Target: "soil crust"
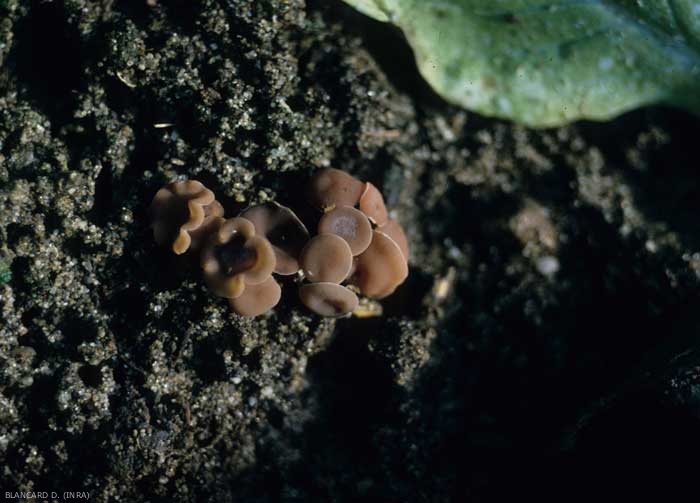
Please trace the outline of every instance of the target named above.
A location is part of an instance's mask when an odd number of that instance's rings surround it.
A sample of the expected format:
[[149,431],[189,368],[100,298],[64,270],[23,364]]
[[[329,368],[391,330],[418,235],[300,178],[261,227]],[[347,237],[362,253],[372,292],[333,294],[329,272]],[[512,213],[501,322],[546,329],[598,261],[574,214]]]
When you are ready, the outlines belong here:
[[[316,0],[99,0],[0,0],[0,487],[4,491],[88,491],[95,501],[386,502],[496,501],[551,493],[564,502],[601,494],[668,494],[692,486],[694,474],[684,460],[700,450],[699,246],[700,181],[696,150],[700,119],[659,107],[637,111],[605,124],[579,123],[561,129],[533,130],[476,115],[441,102],[419,78],[404,40],[388,26],[367,20],[339,2]],[[289,279],[278,307],[268,316],[247,320],[231,315],[226,302],[206,292],[196,261],[155,246],[145,212],[157,188],[176,178],[196,178],[216,192],[230,216],[255,203],[271,200],[306,211],[303,188],[312,172],[322,166],[339,167],[378,186],[407,232],[411,250],[409,277],[376,317],[324,320],[303,309]]]

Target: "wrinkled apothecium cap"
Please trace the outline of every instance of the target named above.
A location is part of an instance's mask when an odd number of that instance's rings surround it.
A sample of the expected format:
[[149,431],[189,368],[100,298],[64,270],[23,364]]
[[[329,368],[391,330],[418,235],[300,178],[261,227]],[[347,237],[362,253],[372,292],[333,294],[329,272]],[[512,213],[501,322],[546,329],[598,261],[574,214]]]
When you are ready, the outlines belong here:
[[237,298],[244,292],[246,285],[256,285],[266,281],[273,271],[275,264],[275,254],[269,241],[263,237],[255,235],[255,227],[249,220],[240,217],[225,220],[217,231],[212,234],[203,247],[201,257],[201,263],[204,274],[204,278],[209,288],[217,295],[228,298]]
[[161,245],[170,245],[174,253],[181,254],[191,248],[198,249],[208,234],[220,224],[224,211],[220,203],[216,201],[213,192],[196,180],[188,180],[168,184],[157,192],[152,201],[150,208],[151,222],[156,242]]

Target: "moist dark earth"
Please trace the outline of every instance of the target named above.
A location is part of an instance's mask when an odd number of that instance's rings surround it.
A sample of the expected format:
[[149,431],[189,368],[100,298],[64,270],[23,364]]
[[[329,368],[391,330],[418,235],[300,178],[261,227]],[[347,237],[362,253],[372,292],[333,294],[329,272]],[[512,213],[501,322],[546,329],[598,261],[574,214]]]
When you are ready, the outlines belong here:
[[[458,109],[442,101],[420,80],[406,42],[391,27],[370,21],[336,1],[270,0],[0,0],[0,497],[11,491],[88,491],[95,501],[390,502],[514,501],[535,496],[567,501],[656,495],[665,498],[696,486],[695,459],[700,448],[700,248],[697,118],[676,110],[653,108],[634,111],[606,124],[580,122],[560,129],[532,130]],[[313,315],[300,306],[292,280],[284,283],[282,302],[268,315],[250,320],[237,317],[204,287],[196,258],[175,255],[154,245],[146,210],[157,188],[174,179],[195,178],[213,189],[231,217],[249,205],[273,199],[308,213],[303,187],[315,169],[337,167],[376,184],[408,234],[411,250],[409,280],[383,303],[382,316],[329,320]]]

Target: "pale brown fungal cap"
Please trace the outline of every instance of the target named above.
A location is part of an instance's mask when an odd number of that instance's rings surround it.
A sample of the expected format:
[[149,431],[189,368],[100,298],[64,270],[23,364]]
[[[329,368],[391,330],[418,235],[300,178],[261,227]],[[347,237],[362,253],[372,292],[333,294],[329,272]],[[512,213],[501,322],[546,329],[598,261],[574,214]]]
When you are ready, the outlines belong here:
[[408,268],[407,263],[397,243],[387,235],[378,230],[374,230],[372,242],[366,251],[357,257],[356,270],[350,281],[360,289],[361,293],[369,297],[383,298],[391,294],[406,278],[408,274]]
[[358,300],[357,295],[347,288],[338,284],[325,282],[302,285],[299,289],[299,295],[302,302],[305,306],[315,313],[325,317],[337,317],[345,315],[354,311],[358,304]]
[[344,239],[334,234],[323,234],[313,237],[303,249],[300,258],[300,263],[306,278],[312,282],[324,282],[339,283],[346,279],[351,270],[353,263],[353,256],[349,245]]
[[337,235],[346,240],[350,247],[353,256],[358,255],[365,251],[371,242],[372,236],[372,228],[367,217],[361,211],[349,206],[342,206],[333,209],[324,214],[319,223],[318,230],[318,234],[332,234]]
[[271,274],[275,265],[275,254],[269,241],[263,237],[255,235],[255,227],[249,220],[238,217],[224,221],[218,231],[212,234],[202,249],[201,262],[204,273],[204,278],[209,288],[217,295],[228,298],[235,298],[241,295],[247,285],[256,285],[265,281]]
[[257,234],[266,237],[272,245],[276,256],[276,264],[274,272],[283,275],[295,274],[300,268],[298,259],[301,251],[309,238],[309,233],[304,225],[292,210],[275,202],[264,204],[253,206],[243,211],[240,216],[249,220],[253,223]]
[[154,237],[157,243],[161,245],[170,244],[174,253],[181,254],[191,248],[196,249],[201,245],[206,236],[220,224],[224,213],[223,207],[215,199],[213,192],[205,187],[200,182],[193,180],[188,180],[168,184],[157,192],[153,199],[150,208]]
[[316,172],[310,180],[309,191],[312,202],[318,207],[324,211],[332,208],[336,206],[356,206],[365,188],[363,183],[347,173],[338,169],[330,168],[325,168]]
[[359,208],[372,222],[379,226],[383,226],[388,221],[388,213],[382,194],[374,185],[367,181],[363,192],[359,200]]
[[408,260],[409,254],[408,240],[402,227],[398,222],[390,218],[384,225],[378,229],[394,240],[399,247],[406,260]]
[[242,316],[247,317],[255,317],[264,314],[278,304],[281,297],[281,288],[271,275],[263,282],[256,285],[247,285],[241,295],[233,299],[229,299],[229,303],[233,311]]

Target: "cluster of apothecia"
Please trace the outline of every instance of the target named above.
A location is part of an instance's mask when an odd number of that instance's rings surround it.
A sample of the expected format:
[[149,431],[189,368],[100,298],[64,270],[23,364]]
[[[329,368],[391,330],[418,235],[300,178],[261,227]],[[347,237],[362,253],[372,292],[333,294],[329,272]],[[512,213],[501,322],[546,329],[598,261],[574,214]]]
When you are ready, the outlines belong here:
[[304,224],[291,209],[274,202],[248,207],[235,218],[225,219],[223,208],[212,192],[197,181],[192,180],[170,183],[156,193],[150,208],[155,240],[160,244],[170,246],[174,253],[181,254],[191,250],[198,251],[205,281],[209,289],[217,295],[228,299],[232,310],[242,316],[253,317],[263,314],[275,306],[281,298],[281,288],[274,275],[298,275],[300,301],[312,311],[325,317],[338,317],[353,312],[358,306],[357,293],[373,298],[381,299],[391,294],[408,276],[408,247],[406,237],[400,225],[390,218],[380,191],[371,183],[363,182],[340,170],[328,168],[317,171],[310,181],[308,195],[312,203],[322,212],[316,234],[312,238]]

